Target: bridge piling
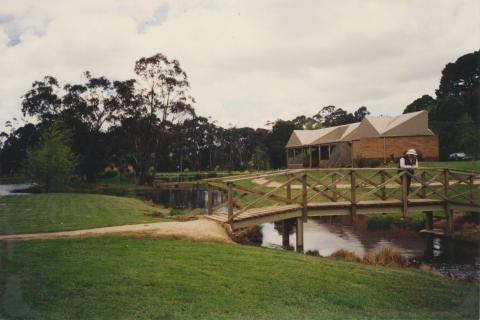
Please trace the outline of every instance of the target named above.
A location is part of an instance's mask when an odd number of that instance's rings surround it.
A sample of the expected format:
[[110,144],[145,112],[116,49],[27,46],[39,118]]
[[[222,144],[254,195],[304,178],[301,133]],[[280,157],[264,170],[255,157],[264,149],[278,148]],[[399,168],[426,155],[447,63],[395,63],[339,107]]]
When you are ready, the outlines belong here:
[[453,211],[450,206],[450,205],[447,204],[445,207],[447,209],[445,210],[447,221],[447,234],[450,234],[454,232],[454,216]]
[[409,188],[407,179],[408,179],[407,175],[411,174],[407,171],[403,171],[403,175],[401,176],[402,188],[402,210],[403,218],[405,218],[408,211],[408,200]]
[[352,223],[355,224],[357,220],[357,208],[356,203],[357,205],[356,194],[356,187],[357,189],[355,172],[356,171],[352,170],[350,172],[350,178],[351,186],[350,184],[351,202],[351,207],[350,212],[351,210],[351,215]]
[[306,222],[308,218],[308,211],[307,213],[308,207],[307,198],[308,194],[307,187],[307,175],[306,170],[302,175],[302,218],[304,222]]
[[425,223],[425,229],[430,231],[431,230],[433,229],[433,212],[431,211],[424,211]]
[[298,217],[300,218],[297,218],[296,229],[296,251],[299,252],[303,252],[304,248],[304,235],[303,224],[304,222],[302,217]]
[[288,248],[290,246],[289,239],[289,222],[287,219],[282,221],[282,245],[284,248]]
[[213,188],[209,183],[208,185],[207,202],[207,211],[208,215],[212,215],[213,211]]

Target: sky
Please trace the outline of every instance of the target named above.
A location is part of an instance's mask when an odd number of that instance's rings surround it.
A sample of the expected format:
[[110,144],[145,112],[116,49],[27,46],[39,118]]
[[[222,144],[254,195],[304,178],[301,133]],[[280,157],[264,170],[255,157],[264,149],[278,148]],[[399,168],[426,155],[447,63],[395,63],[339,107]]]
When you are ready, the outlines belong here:
[[411,102],[424,94],[434,95],[444,66],[462,55],[480,49],[480,0],[345,0],[339,1],[307,0],[240,0],[236,1],[194,0],[0,0],[0,132],[5,122],[15,117],[21,122],[20,99],[34,82],[50,74],[63,83],[81,81],[83,72],[89,69],[93,76],[106,76],[117,81],[134,77],[133,67],[136,60],[159,52],[178,60],[188,75],[197,114],[211,118],[224,126],[238,126],[265,127],[268,120],[291,119],[298,115],[313,115],[324,106],[333,105],[351,111],[366,105],[373,115],[398,115]]

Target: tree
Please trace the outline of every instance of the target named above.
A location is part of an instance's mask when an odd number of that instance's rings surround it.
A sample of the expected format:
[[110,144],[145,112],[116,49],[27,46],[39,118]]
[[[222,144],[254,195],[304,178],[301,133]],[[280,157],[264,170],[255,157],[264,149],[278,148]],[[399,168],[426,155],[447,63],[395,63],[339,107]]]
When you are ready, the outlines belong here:
[[[440,159],[446,159],[450,153],[468,149],[474,152],[466,141],[471,141],[472,132],[471,128],[480,127],[480,50],[460,57],[453,63],[448,63],[442,71],[442,76],[440,82],[439,87],[436,91],[437,98],[435,104],[433,98],[429,97],[418,99],[411,104],[416,106],[406,107],[405,112],[409,109],[418,108],[426,105],[431,102],[430,106],[425,107],[429,112],[429,120],[432,130],[439,136],[440,154]],[[478,143],[472,140],[473,144],[478,144]]]
[[54,121],[61,121],[72,130],[72,148],[78,155],[79,164],[77,170],[81,177],[89,181],[94,180],[96,174],[104,168],[107,162],[107,157],[102,146],[104,142],[104,132],[103,128],[114,120],[115,105],[113,103],[113,83],[104,77],[93,77],[89,71],[84,73],[86,82],[78,84],[65,84],[62,90],[58,81],[50,76],[44,77],[43,81],[37,81],[32,84],[32,88],[23,96],[22,109],[24,115],[35,116],[44,126],[48,126]]
[[458,128],[462,128],[458,137],[458,144],[459,150],[463,151],[470,155],[476,160],[480,154],[480,145],[479,141],[480,133],[480,126],[475,125],[474,121],[470,117],[469,115],[465,114],[456,123]]
[[407,105],[403,112],[403,114],[415,112],[425,110],[429,111],[433,109],[436,105],[436,100],[429,95],[423,95],[423,96],[415,100],[411,103]]
[[62,123],[56,122],[42,133],[39,147],[29,149],[27,152],[26,170],[35,180],[41,184],[45,192],[59,191],[63,190],[65,184],[70,178],[74,168],[75,160],[69,145],[70,139],[70,133]]
[[476,51],[459,57],[454,63],[448,63],[442,71],[442,75],[439,87],[436,91],[437,99],[441,99],[450,96],[454,96],[458,97],[466,94],[468,95],[472,92],[478,90],[480,83],[480,51]]
[[366,116],[370,114],[366,106],[361,106],[355,111],[353,115],[354,121],[355,122],[359,122],[363,120]]
[[266,136],[265,141],[265,145],[268,151],[268,155],[270,156],[270,163],[272,168],[282,168],[286,167],[286,158],[285,147],[293,131],[293,130],[297,129],[292,121],[287,121],[279,119],[274,124],[270,133]]
[[357,114],[355,117],[353,114],[346,111],[341,108],[338,108],[332,105],[328,105],[330,106],[323,107],[313,118],[319,122],[321,122],[323,127],[329,127],[342,125],[352,123],[357,121],[357,118],[362,118],[367,114],[369,114],[365,107],[362,107],[357,110]]
[[270,160],[266,151],[264,147],[262,146],[258,146],[254,149],[250,163],[251,166],[257,170],[268,170],[270,167]]
[[129,162],[134,168],[138,184],[143,184],[147,182],[150,170],[158,160],[157,155],[167,152],[166,145],[161,140],[172,130],[174,125],[178,124],[195,115],[193,107],[194,99],[188,94],[189,85],[186,73],[182,70],[178,61],[169,59],[160,53],[150,57],[139,59],[135,64],[134,70],[137,75],[137,79],[113,83],[116,91],[115,105],[119,119],[132,140]]
[[12,128],[10,133],[3,132],[0,134],[4,139],[0,153],[0,175],[13,175],[21,171],[22,167],[22,164],[26,158],[27,150],[37,144],[40,138],[39,129],[41,124],[36,126],[28,122],[27,124],[16,129]]
[[60,94],[60,88],[57,79],[51,76],[45,76],[42,81],[36,81],[32,84],[32,88],[22,97],[22,110],[23,114],[37,117],[41,121],[50,121],[62,112],[62,106]]

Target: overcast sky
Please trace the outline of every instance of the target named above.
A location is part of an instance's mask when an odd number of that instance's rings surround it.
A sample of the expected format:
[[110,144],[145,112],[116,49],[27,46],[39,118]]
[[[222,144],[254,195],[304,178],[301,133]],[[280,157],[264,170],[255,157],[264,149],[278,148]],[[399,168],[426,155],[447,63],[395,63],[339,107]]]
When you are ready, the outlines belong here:
[[52,75],[64,83],[80,81],[84,70],[91,70],[94,76],[104,75],[113,79],[126,79],[133,76],[133,64],[139,58],[160,52],[179,61],[189,77],[193,96],[197,99],[196,109],[198,114],[211,117],[223,125],[264,127],[267,120],[288,119],[301,114],[312,115],[324,106],[332,104],[351,111],[365,104],[373,114],[400,114],[405,106],[423,94],[434,95],[444,65],[467,53],[478,50],[480,43],[480,0],[423,1],[403,0],[314,1],[280,0],[197,1],[115,0],[0,0],[0,132],[5,121],[21,116],[20,98],[30,87],[33,81],[41,79],[45,75]]

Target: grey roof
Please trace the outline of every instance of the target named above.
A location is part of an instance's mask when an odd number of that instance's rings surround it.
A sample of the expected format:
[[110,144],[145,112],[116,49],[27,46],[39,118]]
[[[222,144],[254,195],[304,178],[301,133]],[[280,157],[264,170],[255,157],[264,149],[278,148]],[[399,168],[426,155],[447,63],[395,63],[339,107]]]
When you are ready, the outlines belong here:
[[313,130],[294,130],[287,144],[287,148],[322,144],[346,141],[351,141],[369,137],[413,136],[424,135],[435,135],[428,127],[428,114],[426,110],[397,116],[367,116],[361,122],[338,126]]

